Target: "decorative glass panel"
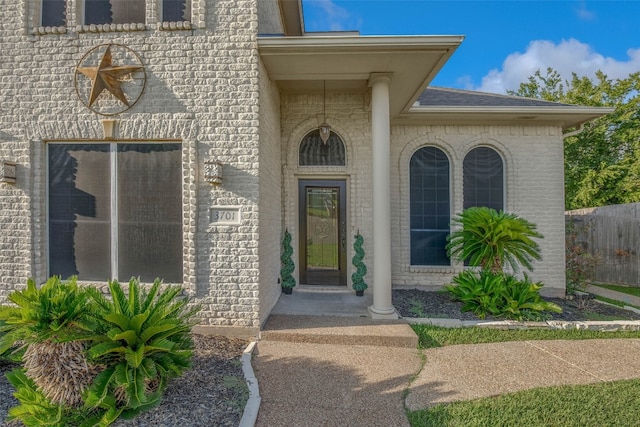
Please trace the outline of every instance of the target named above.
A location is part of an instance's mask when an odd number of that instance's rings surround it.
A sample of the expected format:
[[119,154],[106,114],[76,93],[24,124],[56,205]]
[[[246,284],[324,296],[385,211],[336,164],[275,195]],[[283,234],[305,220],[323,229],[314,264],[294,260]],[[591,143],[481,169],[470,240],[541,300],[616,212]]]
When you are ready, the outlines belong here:
[[110,278],[110,201],[110,156],[108,144],[69,144],[53,145],[49,145],[49,235],[50,275],[59,275],[65,278],[76,274],[83,280],[95,280],[104,281]]
[[318,268],[335,270],[339,268],[339,223],[338,225],[339,217],[338,209],[339,197],[339,188],[306,188],[307,193],[306,197],[307,203],[306,210],[307,218],[306,222],[307,226],[307,268],[311,269]]
[[450,202],[449,179],[449,162],[447,157],[440,149],[433,147],[425,147],[418,150],[413,156],[410,162],[410,213],[411,265],[451,265],[446,252],[446,237],[450,231]]
[[167,282],[182,282],[182,213],[181,190],[182,177],[180,144],[118,144],[118,151],[118,277],[123,280],[139,276],[143,282],[152,282],[157,276]]
[[106,24],[145,23],[145,0],[85,0],[85,24]]
[[66,0],[42,0],[42,5],[41,26],[47,27],[48,26],[55,27],[64,26],[66,22]]
[[499,154],[491,148],[485,147],[479,147],[470,151],[466,156],[464,160],[463,167],[464,178],[463,182],[464,188],[464,209],[475,206],[483,206],[499,210],[504,209],[504,194],[503,163]]
[[162,22],[168,22],[191,21],[191,0],[163,0],[162,5]]
[[305,136],[300,144],[299,153],[299,166],[346,166],[345,155],[345,147],[341,138],[332,131],[326,144],[321,140],[319,130],[314,130]]

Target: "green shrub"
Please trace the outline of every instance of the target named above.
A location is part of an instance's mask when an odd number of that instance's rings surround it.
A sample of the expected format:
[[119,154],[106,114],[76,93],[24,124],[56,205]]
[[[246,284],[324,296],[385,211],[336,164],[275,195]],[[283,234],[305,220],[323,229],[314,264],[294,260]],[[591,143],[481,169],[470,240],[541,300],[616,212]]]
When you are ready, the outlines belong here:
[[10,348],[17,342],[28,344],[46,341],[62,342],[80,339],[86,339],[92,335],[96,325],[92,314],[91,299],[85,288],[80,288],[76,282],[76,278],[72,278],[65,282],[54,276],[49,279],[41,288],[37,288],[33,279],[28,280],[26,289],[9,293],[8,300],[16,305],[0,307],[0,320],[3,324],[0,329],[3,334],[0,338],[0,354]]
[[471,311],[483,320],[487,315],[518,320],[530,319],[539,319],[544,311],[560,312],[561,308],[555,304],[542,300],[539,294],[542,285],[538,283],[532,283],[529,278],[519,279],[513,276],[500,273],[494,273],[488,270],[482,270],[478,272],[467,270],[462,272],[453,278],[455,285],[446,285],[446,289],[452,296],[454,300],[462,301],[462,311]]
[[538,244],[532,238],[542,238],[541,234],[536,231],[536,225],[516,215],[484,207],[472,207],[465,210],[453,219],[453,224],[457,224],[461,228],[452,232],[448,237],[447,249],[451,257],[457,258],[462,261],[468,261],[471,266],[479,266],[483,269],[489,269],[495,273],[503,271],[505,264],[510,266],[513,271],[519,271],[519,264],[532,271],[532,260],[540,260],[540,250]]
[[541,313],[546,311],[559,313],[562,312],[561,307],[556,304],[543,300],[539,293],[540,290],[543,286],[540,282],[532,283],[526,275],[523,280],[510,275],[506,275],[504,279],[504,288],[503,293],[504,303],[502,307],[502,315],[509,318],[519,320],[537,320],[541,318]]
[[12,292],[7,298],[16,305],[0,307],[0,320],[4,323],[0,330],[4,334],[0,338],[0,351],[10,351],[21,355],[23,366],[6,375],[16,390],[15,396],[21,404],[9,410],[9,419],[18,419],[28,426],[55,425],[75,425],[70,419],[75,419],[82,402],[82,396],[94,379],[99,368],[87,362],[84,353],[86,343],[94,336],[97,324],[93,315],[94,307],[86,289],[78,286],[74,277],[65,282],[58,277],[52,277],[39,289],[33,280],[28,280],[26,289]]
[[462,311],[471,311],[482,319],[488,315],[519,320],[541,318],[541,312],[547,311],[561,312],[561,308],[555,304],[542,300],[538,292],[542,287],[542,283],[532,283],[526,275],[521,280],[503,271],[506,264],[514,271],[518,271],[520,265],[532,271],[532,261],[541,259],[539,245],[532,239],[543,237],[536,230],[536,225],[514,214],[510,214],[485,207],[472,207],[465,210],[452,221],[462,227],[448,235],[447,249],[451,257],[456,257],[461,261],[468,261],[470,265],[481,267],[479,272],[468,270],[464,271],[453,278],[455,286],[450,284],[445,287],[455,300],[462,301]]
[[131,279],[127,295],[117,281],[109,283],[110,301],[96,287],[78,287],[75,277],[64,283],[59,277],[51,277],[39,290],[33,280],[28,280],[27,289],[11,293],[7,298],[17,306],[0,307],[0,350],[16,352],[16,347],[25,350],[22,359],[23,367],[8,373],[7,377],[16,390],[15,396],[21,404],[9,410],[9,419],[17,419],[27,426],[108,426],[119,417],[130,418],[158,403],[169,379],[180,375],[191,363],[192,345],[190,332],[198,307],[189,308],[187,299],[182,297],[180,286],[169,286],[161,292],[159,279],[155,281],[148,292],[142,290],[137,279]]
[[190,332],[198,307],[189,308],[187,299],[180,297],[182,289],[178,286],[170,286],[160,293],[160,281],[156,280],[148,292],[141,289],[138,279],[132,279],[129,283],[127,296],[119,283],[115,280],[109,283],[111,301],[96,291],[92,292],[101,320],[100,330],[105,333],[88,350],[89,361],[106,367],[97,377],[90,389],[85,402],[87,406],[101,408],[104,412],[93,420],[98,425],[107,425],[120,416],[130,418],[160,403],[161,397],[169,379],[181,375],[184,369],[190,367],[193,347]]

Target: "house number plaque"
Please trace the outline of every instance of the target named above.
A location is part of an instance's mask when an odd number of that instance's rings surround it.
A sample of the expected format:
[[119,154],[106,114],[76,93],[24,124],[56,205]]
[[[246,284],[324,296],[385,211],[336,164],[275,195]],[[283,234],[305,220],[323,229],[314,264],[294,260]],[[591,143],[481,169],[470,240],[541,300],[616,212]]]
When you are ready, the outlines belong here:
[[240,207],[234,206],[218,206],[210,208],[210,223],[216,225],[240,225]]

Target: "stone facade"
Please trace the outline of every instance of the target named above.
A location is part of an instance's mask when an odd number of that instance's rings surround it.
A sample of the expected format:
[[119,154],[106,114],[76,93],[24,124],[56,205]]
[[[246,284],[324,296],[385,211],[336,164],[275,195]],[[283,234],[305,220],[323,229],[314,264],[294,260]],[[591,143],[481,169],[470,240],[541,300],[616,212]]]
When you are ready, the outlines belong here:
[[[179,23],[159,23],[161,0],[146,0],[145,23],[90,26],[81,23],[82,0],[67,0],[65,27],[43,27],[38,24],[40,2],[0,0],[4,16],[0,34],[0,159],[17,163],[17,183],[0,183],[0,299],[25,284],[28,277],[43,283],[49,274],[49,243],[47,190],[48,143],[105,142],[102,117],[90,110],[77,98],[73,80],[76,67],[85,54],[97,45],[118,44],[135,51],[144,64],[147,82],[140,100],[125,112],[109,117],[116,121],[112,142],[176,142],[182,145],[182,287],[201,307],[202,326],[236,327],[255,332],[263,325],[279,297],[280,245],[285,228],[294,236],[294,261],[299,264],[298,180],[305,179],[345,180],[347,193],[346,222],[347,277],[352,276],[353,236],[359,232],[364,238],[366,281],[373,288],[372,244],[376,235],[373,223],[372,145],[371,92],[364,84],[361,89],[282,91],[265,66],[258,50],[258,34],[274,35],[284,31],[277,0],[191,0],[191,20]],[[392,282],[394,286],[442,287],[462,265],[439,268],[411,267],[409,259],[409,227],[408,162],[414,152],[423,146],[437,146],[449,157],[451,172],[451,216],[462,210],[462,161],[467,152],[478,145],[492,147],[504,159],[506,208],[537,224],[545,238],[541,243],[543,259],[532,277],[545,283],[544,293],[557,296],[564,292],[564,249],[562,131],[559,125],[499,125],[473,126],[464,124],[397,125],[391,122],[391,252]],[[303,138],[326,119],[346,147],[346,166],[298,166],[298,148]],[[237,224],[217,224],[211,221],[211,209],[217,207],[233,208],[241,214]],[[205,162],[213,160],[222,163],[222,185],[205,182]]]
[[[278,176],[260,183],[260,134],[272,137],[277,128],[277,100],[261,101],[259,82],[260,67],[256,44],[258,21],[256,0],[207,2],[196,0],[192,2],[193,29],[171,31],[161,30],[156,23],[159,1],[148,1],[146,27],[132,31],[100,29],[95,32],[77,28],[79,0],[70,0],[67,5],[68,25],[61,30],[34,31],[34,2],[23,1],[20,8],[7,0],[1,0],[0,5],[4,10],[0,59],[0,102],[3,112],[0,118],[0,158],[18,163],[18,183],[0,185],[0,221],[3,231],[0,236],[0,297],[25,284],[29,276],[41,282],[46,279],[48,246],[46,212],[46,144],[55,141],[104,141],[100,116],[86,109],[74,92],[74,69],[86,51],[100,44],[111,43],[127,46],[141,57],[146,69],[147,85],[140,101],[130,110],[116,116],[115,140],[176,141],[182,143],[183,233],[183,287],[202,307],[203,324],[258,328],[266,315],[260,316],[258,290],[261,273],[269,275],[269,282],[276,283],[272,267],[261,269],[258,239],[260,228],[259,205],[261,187],[279,189]],[[209,223],[210,206],[238,206],[241,213],[240,225],[216,226]],[[214,158],[223,163],[225,184],[217,187],[203,181],[203,161]],[[265,220],[271,230],[274,214],[265,213]],[[261,125],[260,105],[274,113],[262,115]],[[269,238],[278,239],[278,229]]]

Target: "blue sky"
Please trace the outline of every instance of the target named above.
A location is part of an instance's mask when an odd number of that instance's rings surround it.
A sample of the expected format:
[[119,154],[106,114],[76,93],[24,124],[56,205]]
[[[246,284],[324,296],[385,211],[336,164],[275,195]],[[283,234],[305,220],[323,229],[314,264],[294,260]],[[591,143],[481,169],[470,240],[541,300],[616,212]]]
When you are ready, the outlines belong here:
[[563,0],[510,0],[492,1],[470,0],[302,0],[306,32],[356,30],[362,35],[465,35],[465,40],[431,85],[501,93],[518,88],[520,82],[524,81],[538,69],[555,68],[566,78],[570,78],[572,72],[592,77],[599,68],[612,78],[624,78],[633,72],[640,71],[640,0],[611,0],[589,1]]

